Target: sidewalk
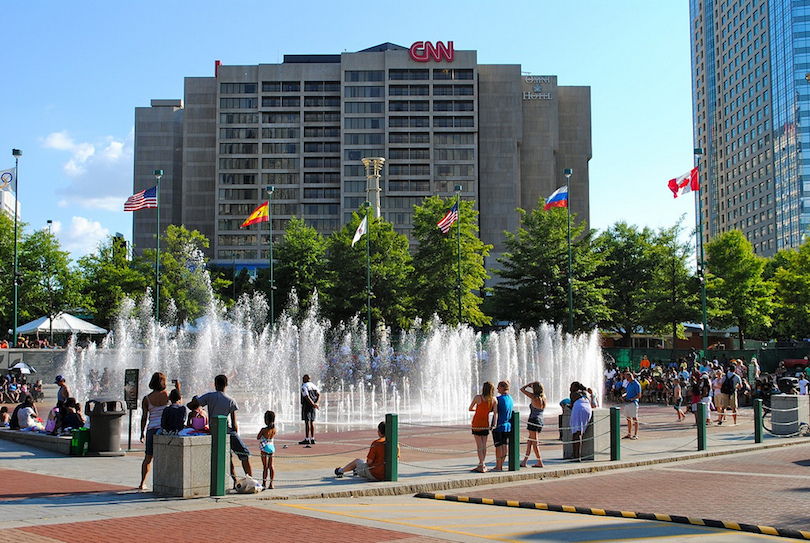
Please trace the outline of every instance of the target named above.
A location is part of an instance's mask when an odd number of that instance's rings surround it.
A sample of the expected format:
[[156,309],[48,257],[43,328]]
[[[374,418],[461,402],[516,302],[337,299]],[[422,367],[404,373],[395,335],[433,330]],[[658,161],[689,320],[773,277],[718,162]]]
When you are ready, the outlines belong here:
[[[677,423],[671,408],[643,404],[639,441],[622,440],[621,462],[572,462],[563,460],[556,427],[548,424],[541,435],[541,449],[546,467],[509,472],[479,474],[468,471],[477,463],[473,440],[467,426],[400,425],[401,458],[398,481],[373,483],[350,476],[336,480],[332,470],[356,457],[364,458],[370,442],[377,436],[373,430],[318,434],[318,443],[309,449],[297,444],[300,435],[282,435],[277,438],[275,489],[252,495],[229,494],[225,499],[205,498],[190,500],[169,499],[134,491],[140,480],[141,452],[135,451],[121,457],[69,457],[28,449],[0,440],[0,504],[4,512],[0,521],[0,539],[19,540],[19,531],[63,541],[76,541],[65,532],[67,526],[83,526],[81,541],[106,541],[117,520],[148,535],[151,525],[170,526],[191,522],[195,534],[203,533],[209,521],[238,538],[244,515],[250,516],[248,536],[261,526],[259,511],[276,500],[386,495],[412,495],[418,492],[440,492],[469,496],[673,514],[738,521],[806,528],[810,523],[806,502],[810,479],[810,441],[806,438],[777,438],[766,434],[764,444],[753,443],[753,419],[750,409],[741,411],[738,426],[710,426],[707,452],[696,452],[696,430],[692,421]],[[366,540],[360,527],[323,520],[324,540],[339,540],[334,535],[351,526],[351,540],[384,541],[404,538],[400,532],[375,533]],[[291,515],[283,522],[308,530],[312,519]],[[251,458],[254,476],[261,479],[261,461],[257,454]],[[98,527],[99,539],[87,538],[90,523]],[[244,436],[253,453],[259,452],[254,436]],[[170,514],[157,524],[148,519],[154,514]],[[490,468],[494,460],[491,446],[487,458]],[[61,526],[57,532],[48,527],[53,523]]]

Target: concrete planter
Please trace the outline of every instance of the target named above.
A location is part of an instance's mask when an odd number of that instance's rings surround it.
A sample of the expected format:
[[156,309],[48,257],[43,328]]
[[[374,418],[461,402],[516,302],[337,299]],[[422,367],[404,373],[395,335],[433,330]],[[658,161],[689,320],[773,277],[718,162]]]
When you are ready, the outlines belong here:
[[181,497],[186,498],[210,496],[211,464],[211,436],[190,436],[182,437],[174,435],[155,435],[154,442],[153,490],[158,495]]

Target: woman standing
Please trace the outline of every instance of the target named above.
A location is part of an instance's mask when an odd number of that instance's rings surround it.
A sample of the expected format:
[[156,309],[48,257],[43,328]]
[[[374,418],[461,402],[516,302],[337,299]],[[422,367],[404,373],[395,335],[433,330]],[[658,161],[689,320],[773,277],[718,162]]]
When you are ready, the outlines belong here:
[[482,393],[474,397],[469,407],[469,411],[475,412],[471,423],[473,435],[476,443],[479,465],[471,471],[483,473],[488,471],[485,465],[486,448],[487,436],[489,435],[490,421],[490,413],[494,412],[497,403],[494,397],[494,386],[492,382],[486,381],[482,387]]
[[529,407],[530,411],[527,423],[527,429],[529,433],[526,451],[520,467],[527,467],[527,462],[533,450],[538,461],[532,467],[543,467],[543,463],[538,446],[538,436],[543,428],[543,414],[546,404],[546,398],[542,384],[537,381],[522,386],[520,391],[530,399]]
[[[142,464],[142,479],[138,489],[144,491],[146,478],[153,458],[153,442],[154,436],[160,428],[162,414],[165,408],[170,404],[169,395],[166,391],[166,378],[163,373],[155,372],[149,383],[149,387],[152,391],[143,398],[142,405],[141,430],[140,441],[145,444],[145,457]],[[179,381],[175,381],[175,388],[179,390]]]

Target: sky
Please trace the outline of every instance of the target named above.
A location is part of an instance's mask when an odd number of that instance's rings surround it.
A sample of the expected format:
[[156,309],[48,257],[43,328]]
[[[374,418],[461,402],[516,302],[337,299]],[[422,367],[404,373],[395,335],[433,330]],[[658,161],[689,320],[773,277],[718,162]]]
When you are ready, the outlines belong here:
[[559,85],[591,86],[592,158],[589,165],[591,226],[602,231],[619,221],[650,228],[670,227],[682,219],[686,230],[694,230],[694,198],[673,198],[666,181],[687,172],[693,166],[693,152],[688,1],[684,0],[545,0],[530,2],[423,1],[395,2],[291,2],[228,0],[110,2],[91,0],[68,2],[34,0],[0,2],[0,17],[4,22],[0,61],[5,75],[0,90],[0,170],[15,166],[11,149],[21,149],[18,177],[22,219],[29,230],[47,228],[48,219],[63,246],[75,258],[94,251],[100,241],[118,232],[131,239],[132,214],[123,211],[123,203],[132,192],[135,107],[148,107],[152,99],[183,99],[184,77],[213,77],[215,60],[232,65],[282,62],[284,54],[338,54],[389,42],[408,47],[416,41],[453,41],[456,50],[477,50],[479,64],[519,64],[532,75],[557,75]]

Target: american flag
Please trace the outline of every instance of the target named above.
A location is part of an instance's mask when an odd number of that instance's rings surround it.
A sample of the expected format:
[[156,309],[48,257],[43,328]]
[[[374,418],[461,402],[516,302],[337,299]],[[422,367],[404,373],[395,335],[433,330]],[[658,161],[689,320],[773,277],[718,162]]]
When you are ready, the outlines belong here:
[[450,228],[458,219],[458,203],[456,202],[453,206],[441,220],[437,224],[438,228],[445,234],[449,233]]
[[124,211],[135,211],[148,208],[157,208],[157,186],[155,186],[135,194],[127,199],[124,205]]

